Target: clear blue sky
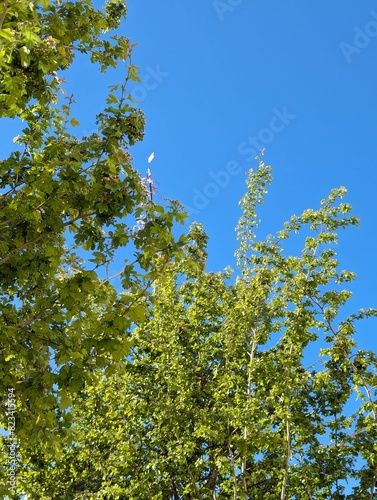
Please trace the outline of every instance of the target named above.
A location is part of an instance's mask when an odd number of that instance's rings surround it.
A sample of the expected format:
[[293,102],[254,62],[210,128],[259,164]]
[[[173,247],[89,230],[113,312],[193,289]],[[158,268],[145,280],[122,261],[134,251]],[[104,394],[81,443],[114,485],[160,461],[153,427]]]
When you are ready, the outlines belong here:
[[[221,269],[231,262],[236,245],[234,230],[239,214],[238,201],[245,189],[245,172],[253,165],[250,141],[266,146],[266,160],[274,169],[274,181],[263,208],[261,229],[267,233],[275,231],[292,215],[310,207],[315,208],[332,188],[344,185],[349,189],[348,200],[361,220],[360,229],[351,229],[342,235],[338,251],[342,267],[355,271],[359,277],[353,285],[353,307],[377,307],[376,231],[377,139],[377,2],[347,0],[332,2],[321,0],[316,2],[241,0],[175,2],[144,0],[130,0],[128,19],[123,31],[138,45],[134,53],[134,63],[141,67],[142,87],[134,90],[147,117],[146,139],[134,149],[133,155],[141,170],[150,152],[154,151],[153,174],[159,185],[159,195],[176,198],[195,210],[199,200],[196,193],[219,194],[212,198],[206,197],[208,204],[189,218],[203,223],[210,236],[210,252],[209,267],[213,270]],[[226,187],[215,189],[211,174],[226,170],[230,162],[237,162],[239,173],[231,176]],[[374,328],[367,328],[370,345],[377,346],[376,323],[373,319]],[[161,71],[157,77],[152,77],[157,68]],[[279,120],[279,113],[286,116]]]
[[[377,171],[377,4],[369,0],[316,1],[224,0],[195,0],[190,2],[143,0],[128,0],[128,18],[121,31],[139,46],[134,49],[133,63],[139,66],[142,82],[130,87],[146,115],[147,122],[145,140],[131,150],[137,168],[142,172],[146,171],[148,155],[154,150],[153,175],[159,189],[157,198],[177,198],[191,210],[190,220],[202,222],[210,237],[209,269],[217,271],[232,263],[236,245],[234,229],[239,215],[238,201],[245,191],[245,172],[257,163],[251,161],[256,144],[267,147],[265,159],[274,169],[274,181],[261,212],[263,233],[275,232],[290,215],[318,205],[333,187],[344,185],[349,189],[348,199],[361,219],[361,228],[343,234],[338,250],[343,267],[357,272],[358,280],[353,286],[355,307],[377,306],[375,252],[377,211],[375,199]],[[74,92],[77,101],[76,114],[80,121],[78,134],[93,131],[95,114],[102,109],[108,85],[121,81],[123,69],[103,75],[81,60],[67,75],[67,92]],[[233,174],[218,174],[228,168]],[[370,328],[368,335],[376,335]]]

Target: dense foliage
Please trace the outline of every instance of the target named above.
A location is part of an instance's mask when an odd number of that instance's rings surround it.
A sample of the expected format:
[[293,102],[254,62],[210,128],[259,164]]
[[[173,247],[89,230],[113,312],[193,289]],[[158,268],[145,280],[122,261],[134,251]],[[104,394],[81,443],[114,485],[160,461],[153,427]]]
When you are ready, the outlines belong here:
[[[244,213],[238,225],[240,274],[234,282],[230,272],[210,273],[205,272],[206,236],[200,225],[192,225],[191,244],[186,246],[186,259],[170,264],[154,286],[153,305],[149,318],[134,331],[131,356],[115,374],[105,376],[95,385],[88,385],[75,401],[73,415],[74,446],[67,444],[58,460],[52,464],[49,455],[36,451],[26,469],[26,483],[35,498],[178,499],[182,498],[319,499],[374,499],[376,491],[376,354],[357,349],[354,338],[356,320],[376,314],[374,310],[364,311],[342,318],[342,308],[351,293],[342,287],[354,277],[352,273],[340,270],[334,249],[338,230],[357,223],[349,205],[341,201],[345,188],[335,189],[317,210],[307,210],[300,216],[294,216],[276,236],[259,242],[254,234],[258,222],[256,210],[270,181],[271,169],[261,163],[257,172],[250,174],[247,193],[241,203]],[[294,231],[305,235],[302,251],[297,255],[285,255],[285,242]],[[199,267],[194,270],[190,264],[193,255]]]
[[[90,0],[74,2],[7,0],[0,4],[0,116],[4,119],[16,118],[22,130],[16,140],[16,150],[0,161],[0,385],[1,426],[7,429],[7,405],[8,389],[14,391],[17,408],[17,436],[19,441],[32,446],[37,442],[48,449],[59,448],[59,439],[69,427],[71,417],[66,410],[71,404],[73,395],[88,381],[95,377],[95,368],[113,367],[128,353],[131,325],[146,314],[150,284],[180,249],[171,232],[175,220],[182,221],[183,216],[177,203],[165,208],[151,202],[141,176],[133,167],[129,147],[143,137],[144,117],[127,95],[127,82],[138,79],[136,69],[131,63],[132,46],[128,39],[111,34],[127,11],[123,0],[108,2],[104,10],[95,9]],[[71,115],[73,98],[65,95],[62,71],[72,64],[76,54],[87,55],[103,71],[121,62],[124,66],[125,80],[111,88],[106,107],[97,116],[97,131],[86,137],[75,136],[74,131],[79,122]],[[126,246],[124,267],[118,272],[122,291],[118,292],[105,270]],[[1,481],[0,495],[5,493],[6,479]]]

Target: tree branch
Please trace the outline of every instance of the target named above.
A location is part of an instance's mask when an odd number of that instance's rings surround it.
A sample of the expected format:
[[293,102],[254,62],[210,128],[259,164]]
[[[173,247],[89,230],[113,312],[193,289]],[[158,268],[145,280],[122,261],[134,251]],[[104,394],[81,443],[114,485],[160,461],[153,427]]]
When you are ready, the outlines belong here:
[[4,2],[3,9],[4,9],[2,14],[0,18],[0,29],[2,29],[3,22],[4,22],[8,7],[9,7],[9,0],[5,0]]
[[[52,231],[46,232],[40,234],[38,237],[31,241],[29,241],[25,243],[20,247],[19,247],[15,250],[2,259],[0,261],[0,265],[4,264],[5,263],[11,258],[26,248],[36,243],[42,239],[46,236],[47,236],[54,233]],[[80,215],[74,218],[63,224],[63,227],[68,227],[68,226],[73,224],[76,220],[87,218],[92,216],[96,214],[96,212],[94,211],[87,214],[81,215]]]

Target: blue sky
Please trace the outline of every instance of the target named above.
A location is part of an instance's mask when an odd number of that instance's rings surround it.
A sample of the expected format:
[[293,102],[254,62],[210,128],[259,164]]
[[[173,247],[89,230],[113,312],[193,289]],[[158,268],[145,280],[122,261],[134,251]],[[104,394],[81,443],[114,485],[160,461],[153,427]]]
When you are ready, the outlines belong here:
[[[157,200],[167,197],[180,200],[190,210],[190,221],[197,220],[204,225],[210,237],[209,270],[217,271],[234,262],[233,254],[237,246],[234,229],[240,214],[238,202],[245,190],[245,171],[258,164],[252,160],[258,145],[266,147],[265,161],[274,167],[274,181],[261,212],[263,234],[277,231],[290,215],[318,205],[333,187],[344,185],[349,189],[348,201],[361,218],[360,230],[351,229],[342,235],[338,250],[342,267],[356,272],[359,280],[353,286],[355,307],[376,307],[375,231],[377,215],[375,199],[377,155],[377,3],[370,1],[356,2],[352,0],[311,2],[256,0],[196,0],[189,2],[142,0],[128,0],[128,19],[120,31],[139,45],[134,49],[133,63],[140,67],[141,83],[128,87],[145,113],[147,121],[145,140],[131,149],[135,167],[145,173],[148,155],[154,150],[155,158],[151,166],[158,189]],[[108,86],[122,80],[124,67],[103,75],[83,59],[67,73],[67,94],[74,92],[77,103],[74,111],[80,122],[77,133],[85,134],[94,130],[95,114],[103,108]],[[0,124],[1,143],[5,151],[5,137],[15,133],[15,124]]]
[[[133,149],[134,162],[142,169],[150,152],[154,151],[153,174],[158,184],[160,196],[176,198],[199,213],[191,213],[190,219],[203,223],[210,237],[209,269],[218,271],[232,261],[236,245],[234,227],[240,214],[237,202],[245,191],[245,172],[253,165],[250,141],[266,147],[265,160],[274,168],[274,180],[261,212],[263,233],[275,232],[292,214],[317,205],[333,188],[344,184],[349,190],[347,201],[353,205],[355,214],[361,217],[360,229],[351,229],[341,235],[338,253],[343,268],[355,271],[359,278],[352,286],[354,308],[377,306],[375,252],[377,211],[375,191],[377,187],[377,3],[370,1],[315,2],[242,0],[175,2],[144,0],[130,0],[128,18],[123,31],[138,44],[134,52],[134,63],[140,66],[142,82],[134,91],[147,118],[145,140]],[[218,173],[226,170],[231,161],[238,174],[227,177]],[[369,340],[376,346],[374,330],[368,327]],[[157,72],[155,89],[146,89],[153,86],[152,75]],[[218,188],[213,187],[215,176]]]
[[[145,141],[134,148],[133,155],[140,169],[151,151],[155,151],[153,174],[159,186],[159,195],[176,198],[194,209],[206,205],[198,192],[214,195],[213,176],[226,169],[231,160],[239,165],[238,174],[230,176],[230,182],[212,198],[204,195],[208,204],[190,219],[202,222],[210,235],[210,267],[215,270],[224,267],[231,259],[236,246],[233,229],[239,216],[238,201],[245,189],[245,173],[253,164],[249,138],[266,147],[266,161],[274,167],[274,182],[263,209],[262,229],[273,232],[292,214],[317,205],[331,188],[345,185],[349,190],[348,200],[361,218],[361,227],[343,238],[339,250],[349,268],[355,268],[364,284],[361,291],[367,300],[375,298],[374,231],[377,212],[374,200],[374,190],[376,186],[377,131],[377,36],[360,50],[355,45],[356,28],[377,35],[377,4],[372,2],[307,2],[233,1],[234,7],[225,1],[218,6],[211,0],[185,3],[130,0],[125,34],[138,43],[133,62],[141,67],[141,77],[148,86],[155,71],[159,76],[155,89],[135,89],[135,95],[142,97],[140,105],[146,114],[147,122]],[[285,124],[280,120],[271,121],[278,113],[287,115]],[[344,44],[355,47],[358,53],[354,52]]]

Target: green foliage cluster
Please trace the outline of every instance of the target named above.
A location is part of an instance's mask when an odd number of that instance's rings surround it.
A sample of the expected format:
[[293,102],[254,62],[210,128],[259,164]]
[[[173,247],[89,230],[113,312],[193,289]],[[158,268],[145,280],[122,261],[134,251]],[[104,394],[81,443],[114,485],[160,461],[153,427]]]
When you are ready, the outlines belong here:
[[[123,0],[108,1],[104,10],[95,9],[90,0],[48,1],[5,0],[0,7],[0,116],[21,118],[25,126],[17,139],[19,149],[0,162],[0,426],[7,428],[7,398],[10,387],[15,396],[17,449],[17,491],[13,494],[7,489],[7,437],[2,439],[0,496],[12,498],[55,499],[261,499],[371,500],[376,497],[377,354],[359,349],[355,343],[356,321],[377,314],[377,310],[362,310],[345,317],[342,309],[352,294],[347,288],[355,274],[340,269],[335,249],[340,230],[359,223],[344,200],[345,188],[334,189],[319,207],[292,217],[276,235],[258,240],[258,211],[273,175],[261,157],[258,170],[249,174],[246,193],[240,203],[242,214],[237,229],[239,242],[237,278],[233,279],[230,268],[220,273],[206,272],[207,236],[200,224],[194,223],[185,237],[173,238],[173,227],[185,218],[177,202],[164,207],[153,204],[133,163],[128,148],[143,137],[144,117],[127,95],[127,81],[139,78],[131,62],[132,46],[126,38],[110,35],[127,12]],[[87,53],[102,71],[124,60],[127,72],[124,82],[111,88],[105,109],[97,116],[98,131],[85,138],[71,132],[78,123],[71,113],[73,98],[64,99],[60,71],[69,68],[77,53]],[[125,249],[134,255],[115,276],[107,276],[106,269]],[[297,232],[304,240],[299,253],[287,253],[286,244]],[[135,229],[135,224],[144,215],[145,225]],[[119,277],[122,291],[112,283]]]
[[[59,448],[60,437],[69,431],[71,416],[69,410],[73,395],[88,382],[96,378],[95,369],[100,367],[115,370],[116,364],[129,352],[129,336],[134,322],[143,318],[147,312],[150,285],[180,250],[181,242],[175,240],[172,231],[173,224],[184,219],[180,206],[173,202],[167,207],[157,206],[149,198],[139,173],[133,167],[129,147],[144,137],[144,116],[129,98],[126,88],[128,81],[138,78],[136,69],[131,63],[132,46],[126,38],[111,34],[127,11],[123,0],[108,2],[104,10],[95,9],[89,0],[75,2],[7,0],[0,5],[0,112],[2,117],[19,117],[23,128],[16,140],[18,149],[0,162],[0,406],[5,410],[8,388],[14,388],[17,402],[17,439],[33,446],[38,443],[50,450]],[[123,60],[126,81],[111,88],[106,107],[97,117],[98,130],[85,138],[76,136],[73,128],[79,124],[71,112],[73,97],[65,97],[59,71],[71,66],[76,53],[89,53],[92,61],[98,63],[102,72]],[[118,273],[123,293],[117,292],[110,278],[106,277],[106,269],[123,248],[128,248],[126,255],[134,260],[125,260],[123,269]],[[141,230],[135,230],[134,226],[143,214],[147,222]],[[6,414],[2,411],[0,426],[7,428]]]
[[[153,304],[149,317],[133,332],[130,358],[111,376],[104,375],[95,385],[88,385],[73,403],[73,446],[68,442],[58,459],[52,463],[48,453],[28,451],[25,481],[36,498],[117,499],[288,499],[374,499],[376,489],[376,414],[377,354],[357,349],[354,339],[356,320],[377,315],[377,310],[362,311],[344,318],[340,311],[351,295],[344,286],[355,278],[352,273],[340,270],[334,249],[339,229],[358,224],[349,205],[341,201],[347,191],[343,188],[333,190],[317,210],[307,210],[300,216],[294,216],[276,236],[260,242],[256,237],[257,209],[271,180],[271,169],[261,161],[258,171],[250,173],[247,193],[241,202],[243,213],[238,226],[240,271],[236,280],[230,280],[231,270],[213,274],[205,271],[207,237],[199,223],[192,226],[183,258],[170,264],[154,285]],[[283,245],[292,232],[304,232],[305,240],[300,255],[286,255]],[[320,344],[319,352],[313,352],[313,343]],[[193,254],[198,265],[192,266]]]
[[71,1],[58,1],[42,0],[38,1],[18,0],[4,0],[0,10],[0,68],[2,75],[0,86],[0,116],[22,116],[28,102],[33,98],[40,105],[48,105],[56,100],[60,82],[57,72],[69,68],[77,53],[90,54],[91,61],[99,64],[102,72],[109,67],[115,67],[119,61],[124,61],[129,57],[132,47],[128,39],[116,35],[104,37],[106,33],[118,27],[120,20],[126,15],[126,6],[123,1],[111,0],[106,5],[105,11],[98,10],[93,7],[91,0]]

